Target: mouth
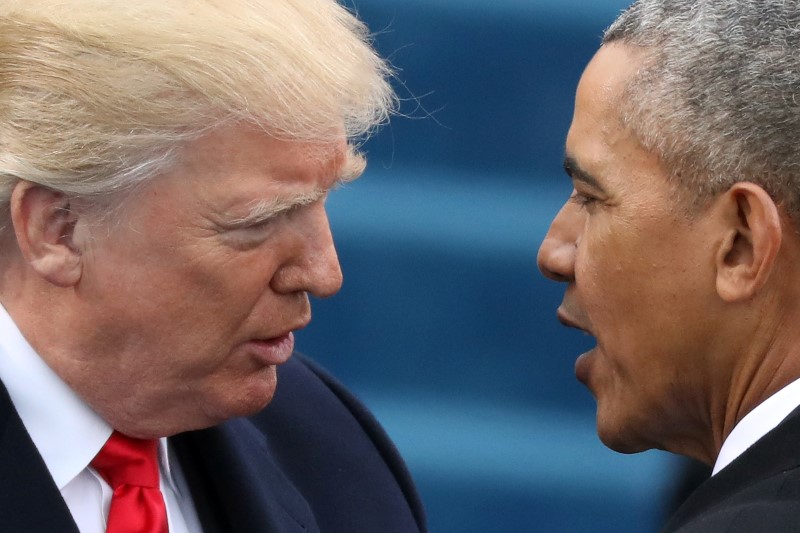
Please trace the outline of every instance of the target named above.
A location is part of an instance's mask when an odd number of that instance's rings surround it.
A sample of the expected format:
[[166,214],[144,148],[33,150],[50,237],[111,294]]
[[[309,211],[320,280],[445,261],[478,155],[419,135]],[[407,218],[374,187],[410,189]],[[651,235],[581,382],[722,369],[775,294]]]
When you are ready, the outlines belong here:
[[[588,387],[593,361],[592,355],[595,350],[590,350],[582,354],[576,359],[574,370],[576,377],[579,381]],[[564,304],[557,310],[557,318],[563,325],[573,329],[577,329],[587,335],[595,337],[588,327],[584,326],[569,313],[565,308]]]
[[246,347],[255,357],[260,362],[265,365],[279,365],[285,363],[291,356],[294,350],[294,331],[301,329],[307,325],[310,320],[303,320],[303,321],[279,334],[275,336],[267,338],[254,338],[246,342]]
[[249,352],[261,363],[266,366],[283,364],[291,357],[294,347],[294,336],[292,332],[275,337],[267,339],[255,339],[251,340],[246,343]]
[[567,327],[578,330],[589,336],[594,336],[588,327],[583,326],[565,310],[563,304],[557,311],[557,318],[561,324]]

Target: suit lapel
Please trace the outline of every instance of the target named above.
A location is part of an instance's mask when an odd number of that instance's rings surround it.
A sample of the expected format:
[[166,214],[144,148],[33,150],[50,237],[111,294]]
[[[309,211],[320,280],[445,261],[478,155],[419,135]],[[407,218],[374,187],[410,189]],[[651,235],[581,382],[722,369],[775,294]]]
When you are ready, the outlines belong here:
[[734,494],[760,480],[800,466],[800,455],[797,451],[797,444],[800,440],[800,407],[798,407],[780,424],[725,468],[702,484],[698,488],[677,511],[663,531],[667,532],[676,530],[698,515]]
[[2,512],[2,529],[9,531],[22,531],[79,533],[68,508],[36,448],[23,425],[12,403],[4,386],[0,382],[0,512]]
[[318,532],[318,526],[306,501],[270,458],[270,452],[264,435],[245,419],[237,419],[209,429],[181,434],[172,439],[198,511],[205,533],[235,531],[239,533],[283,533]]

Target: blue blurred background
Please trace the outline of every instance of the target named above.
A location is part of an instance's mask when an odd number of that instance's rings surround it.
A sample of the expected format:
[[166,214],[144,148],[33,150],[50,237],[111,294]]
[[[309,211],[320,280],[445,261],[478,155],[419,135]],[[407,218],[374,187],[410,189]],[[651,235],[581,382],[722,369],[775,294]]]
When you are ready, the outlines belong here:
[[329,212],[345,277],[344,289],[333,299],[316,302],[313,325],[298,334],[297,349],[315,357],[361,397],[386,427],[406,459],[426,504],[431,533],[656,531],[664,518],[666,500],[679,466],[674,458],[658,451],[626,457],[605,449],[595,435],[593,399],[573,377],[574,358],[591,346],[592,339],[560,326],[554,316],[564,288],[543,278],[536,269],[536,252],[550,222],[572,188],[561,170],[564,139],[571,119],[574,91],[583,68],[597,48],[603,30],[627,4],[628,0],[348,0],[376,34],[376,47],[397,68],[403,113],[364,146],[371,164],[362,178],[329,198]]

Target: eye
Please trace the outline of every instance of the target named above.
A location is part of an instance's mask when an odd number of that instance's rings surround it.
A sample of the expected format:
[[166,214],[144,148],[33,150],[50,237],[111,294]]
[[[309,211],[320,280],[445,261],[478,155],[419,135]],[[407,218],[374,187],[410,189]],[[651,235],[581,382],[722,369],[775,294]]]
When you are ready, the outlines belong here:
[[301,205],[295,205],[264,218],[247,223],[235,229],[236,230],[248,233],[265,231],[276,225],[280,222],[291,218],[305,206]]
[[245,250],[256,248],[271,237],[277,229],[280,221],[285,215],[285,213],[280,213],[274,216],[222,229],[220,234],[226,244],[236,249]]
[[278,218],[282,215],[280,215],[268,218],[246,225],[238,229],[244,231],[261,231],[267,228],[272,225],[276,222],[276,218]]
[[573,191],[569,199],[569,200],[577,205],[582,208],[588,208],[594,205],[599,200],[595,196],[574,190]]

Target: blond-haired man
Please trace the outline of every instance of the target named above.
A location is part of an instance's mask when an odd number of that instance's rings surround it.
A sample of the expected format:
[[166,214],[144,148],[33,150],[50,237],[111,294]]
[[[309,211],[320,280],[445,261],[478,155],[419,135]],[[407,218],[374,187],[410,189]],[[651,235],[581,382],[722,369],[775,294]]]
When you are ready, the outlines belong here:
[[[376,423],[350,395],[313,363],[293,356],[293,332],[310,321],[309,294],[324,298],[338,291],[342,279],[324,208],[326,194],[339,183],[357,178],[365,163],[351,143],[387,118],[394,103],[386,65],[368,45],[366,28],[333,0],[25,0],[0,3],[0,381],[0,503],[4,531],[207,531],[417,532],[425,529],[421,506],[401,460]],[[157,473],[154,483],[118,478],[114,461],[140,450]]]

